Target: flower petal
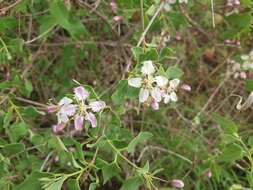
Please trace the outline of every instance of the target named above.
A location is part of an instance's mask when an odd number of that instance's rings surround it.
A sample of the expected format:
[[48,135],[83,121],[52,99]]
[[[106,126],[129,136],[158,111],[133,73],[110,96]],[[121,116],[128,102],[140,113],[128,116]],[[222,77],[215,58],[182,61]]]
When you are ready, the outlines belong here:
[[63,97],[59,102],[59,104],[60,106],[65,105],[71,104],[73,101],[73,100],[67,97]]
[[128,79],[128,82],[129,86],[136,87],[136,88],[140,88],[141,86],[142,79],[138,77],[136,78],[132,78]]
[[139,101],[142,103],[146,101],[148,99],[149,95],[149,90],[147,89],[141,88],[140,90],[139,97]]
[[171,92],[170,97],[171,101],[176,102],[178,100],[177,96],[175,92]]
[[57,113],[58,123],[67,123],[69,120],[68,116],[66,114],[59,112]]
[[84,87],[80,86],[75,88],[74,89],[75,97],[79,100],[86,100],[89,95],[89,92],[87,90],[86,91]]
[[47,110],[49,113],[53,113],[56,112],[58,107],[55,105],[49,105],[48,107],[47,105]]
[[95,128],[97,126],[97,122],[96,118],[94,114],[89,112],[86,116],[85,119],[89,121],[91,124],[92,128]]
[[103,109],[104,109],[106,105],[104,101],[93,101],[95,102],[91,102],[90,105],[91,108],[93,112],[98,112]]
[[164,103],[167,104],[171,101],[170,95],[166,94],[162,97],[164,97]]
[[78,114],[75,118],[74,123],[75,130],[80,131],[82,130],[83,126],[84,117],[79,115]]
[[170,86],[171,87],[175,89],[176,88],[177,88],[180,82],[180,80],[178,79],[174,79],[169,82]]
[[168,81],[168,79],[166,77],[162,76],[156,76],[155,79],[156,82],[159,87],[162,87],[167,85]]
[[60,123],[58,124],[53,126],[53,130],[56,134],[57,133],[61,131],[65,128],[66,124],[64,123]]
[[159,108],[159,104],[156,100],[152,98],[151,105],[151,106],[154,110],[158,110]]
[[144,75],[145,74],[149,75],[155,72],[155,69],[151,60],[147,60],[149,61],[145,61],[144,60],[143,65],[141,69],[141,71]]
[[183,181],[178,179],[175,179],[171,181],[171,186],[175,188],[183,188],[184,186],[184,182]]
[[156,87],[152,89],[151,92],[151,96],[158,102],[160,102],[162,98],[161,96],[161,92],[159,88],[157,87]]
[[60,111],[62,114],[66,114],[68,116],[73,116],[74,115],[76,111],[77,105],[70,104],[68,105],[64,105],[60,110]]

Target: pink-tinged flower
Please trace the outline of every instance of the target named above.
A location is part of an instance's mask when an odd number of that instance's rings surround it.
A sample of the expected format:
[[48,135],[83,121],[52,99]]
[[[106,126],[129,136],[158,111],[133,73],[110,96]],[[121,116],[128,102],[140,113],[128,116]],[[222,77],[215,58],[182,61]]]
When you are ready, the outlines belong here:
[[112,12],[116,14],[118,10],[118,6],[117,6],[116,2],[112,1],[111,3],[110,1],[110,5]]
[[158,110],[159,108],[159,104],[156,100],[152,98],[151,105],[152,109],[154,110]]
[[234,5],[236,6],[240,5],[240,1],[238,0],[234,0]]
[[169,81],[169,86],[163,91],[162,95],[164,99],[164,103],[166,104],[172,101],[173,102],[177,102],[178,98],[177,97],[176,91],[179,85],[180,81],[179,79],[174,79]]
[[77,100],[84,101],[88,98],[89,94],[89,92],[87,90],[86,91],[84,87],[80,86],[75,88],[74,89],[75,96]]
[[205,177],[211,178],[212,177],[212,173],[209,168],[204,174]]
[[80,131],[82,130],[84,121],[84,117],[79,115],[76,115],[74,120],[74,124],[75,130]]
[[171,186],[174,188],[183,188],[184,186],[184,182],[183,181],[178,179],[175,179],[171,181]]
[[97,125],[97,121],[95,115],[93,113],[89,112],[89,114],[88,112],[85,118],[85,120],[88,120],[91,124],[92,128],[95,128]]
[[[140,88],[139,98],[139,102],[143,103],[143,102],[147,101],[150,95],[153,98],[158,102],[160,102],[162,98],[161,97],[161,92],[159,88],[159,85],[163,83],[159,80],[157,82],[157,77],[161,77],[159,79],[163,77],[161,76],[153,77],[154,72],[155,74],[155,69],[153,65],[152,61],[148,60],[143,62],[143,66],[141,67],[141,71],[142,75],[140,77],[132,78],[128,79],[128,85],[136,88]],[[155,83],[157,83],[157,86],[155,86]]]
[[60,132],[65,128],[66,124],[64,123],[60,123],[56,125],[53,125],[53,130],[55,133],[59,133]]
[[247,77],[247,76],[246,72],[242,71],[241,73],[240,71],[240,78],[242,79],[246,79]]
[[55,105],[49,105],[48,107],[47,105],[47,110],[49,113],[53,113],[57,111],[58,107]]
[[114,15],[113,19],[115,22],[119,22],[123,20],[123,17],[121,16],[117,16],[119,15],[115,16]]
[[74,104],[70,104],[74,101],[72,99],[65,97],[61,99],[58,105],[60,107],[58,113],[57,111],[58,123],[67,123],[69,121],[69,117],[73,116],[75,114],[77,107],[78,106]]
[[191,86],[186,84],[184,84],[181,86],[181,90],[182,89],[186,91],[191,91]]
[[105,102],[103,101],[93,101],[95,102],[91,102],[89,105],[91,108],[93,112],[98,112],[105,108],[106,106]]

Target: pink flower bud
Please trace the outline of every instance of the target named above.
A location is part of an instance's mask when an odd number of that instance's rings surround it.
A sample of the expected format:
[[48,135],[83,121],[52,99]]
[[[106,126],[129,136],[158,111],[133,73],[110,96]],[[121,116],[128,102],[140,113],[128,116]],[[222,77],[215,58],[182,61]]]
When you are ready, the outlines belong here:
[[55,105],[49,105],[48,107],[47,105],[47,110],[49,113],[53,113],[57,111],[57,106]]
[[121,16],[117,16],[119,15],[115,16],[114,15],[113,19],[115,22],[119,22],[123,20],[123,17]]
[[234,0],[234,5],[236,6],[240,5],[240,1],[238,0]]
[[229,39],[226,39],[225,42],[225,44],[231,44],[233,42]]
[[240,41],[237,40],[235,43],[238,47],[239,46],[241,45]]
[[184,84],[181,86],[181,90],[182,89],[189,92],[190,90],[191,92],[191,86],[186,84]]
[[211,178],[212,177],[212,173],[209,168],[203,175],[206,177]]
[[175,36],[176,40],[180,41],[181,40],[182,40],[181,34],[178,32],[176,32],[176,38]]
[[247,76],[246,72],[242,71],[244,72],[240,72],[240,78],[242,79],[246,79],[247,77]]
[[60,123],[58,124],[53,126],[53,129],[54,133],[59,133],[60,132],[65,128],[66,124],[64,123]]
[[178,179],[175,179],[171,181],[171,186],[174,188],[183,188],[184,186],[184,182],[183,181]]
[[116,3],[117,2],[112,1],[110,4],[110,5],[112,12],[116,14],[118,9],[118,7]]
[[159,108],[159,104],[156,100],[152,98],[151,105],[152,109],[154,110],[158,110]]

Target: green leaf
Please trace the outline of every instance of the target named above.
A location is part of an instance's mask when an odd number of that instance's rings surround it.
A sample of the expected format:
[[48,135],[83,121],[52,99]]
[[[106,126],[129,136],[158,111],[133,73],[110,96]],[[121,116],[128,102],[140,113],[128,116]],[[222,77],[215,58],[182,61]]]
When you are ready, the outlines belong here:
[[77,179],[69,179],[67,182],[67,184],[68,190],[81,190],[80,185],[79,187],[79,183]]
[[159,60],[161,61],[171,56],[173,52],[173,50],[171,48],[165,47],[160,50]]
[[223,153],[219,156],[218,160],[221,161],[229,163],[233,162],[237,160],[242,159],[242,158],[244,154],[243,148],[237,144],[231,144],[227,146],[226,146],[222,152]]
[[66,179],[66,177],[62,176],[55,181],[45,188],[45,190],[61,190],[63,184]]
[[119,82],[114,93],[113,93],[111,97],[114,104],[119,105],[117,104],[122,104],[124,101],[125,96],[127,91],[128,85],[128,84],[127,80],[123,80],[119,81]]
[[148,173],[149,171],[149,162],[147,161],[143,168],[142,168],[138,171],[143,175]]
[[153,136],[152,133],[148,132],[141,132],[137,135],[139,136],[137,136],[131,141],[127,147],[127,151],[130,153],[133,153],[136,145],[144,142],[149,139]]
[[151,60],[154,61],[158,61],[159,59],[159,55],[156,49],[154,48],[149,48],[149,50],[148,48],[144,54],[140,54],[140,60],[143,61]]
[[216,113],[214,114],[213,115],[213,119],[219,124],[223,131],[225,133],[233,135],[237,133],[238,129],[238,127],[233,121],[222,116]]
[[252,91],[253,91],[253,80],[247,79],[245,81],[245,86],[247,90]]
[[2,150],[5,156],[11,156],[19,153],[24,151],[25,149],[25,148],[24,144],[20,143],[12,143],[14,144],[9,144],[4,146]]
[[17,142],[20,138],[26,136],[28,133],[28,125],[22,122],[23,123],[20,123],[14,124],[10,126],[10,136],[13,142]]
[[128,179],[122,184],[124,185],[120,188],[123,190],[138,190],[139,187],[142,183],[141,179],[138,177],[133,177]]
[[57,22],[60,26],[67,30],[71,35],[72,37],[76,38],[80,37],[81,34],[86,34],[87,32],[84,26],[79,19],[75,18],[72,14],[71,16],[70,13],[65,6],[63,2],[63,1],[54,0],[50,1],[50,12],[52,16]]
[[178,78],[179,79],[184,73],[181,69],[176,66],[171,66],[173,67],[169,67],[166,71],[166,74],[169,79],[173,79]]
[[240,0],[241,4],[245,6],[249,6],[248,7],[252,6],[252,0]]
[[117,175],[119,171],[119,170],[116,164],[114,163],[110,163],[112,164],[109,164],[103,167],[102,170],[103,177],[104,181],[103,179],[103,184],[104,184],[113,177]]
[[91,183],[89,186],[89,190],[96,190],[97,186],[97,183]]
[[50,177],[50,175],[48,173],[34,172],[26,178],[23,182],[15,187],[14,190],[42,190],[41,181],[40,183],[39,179],[45,177]]

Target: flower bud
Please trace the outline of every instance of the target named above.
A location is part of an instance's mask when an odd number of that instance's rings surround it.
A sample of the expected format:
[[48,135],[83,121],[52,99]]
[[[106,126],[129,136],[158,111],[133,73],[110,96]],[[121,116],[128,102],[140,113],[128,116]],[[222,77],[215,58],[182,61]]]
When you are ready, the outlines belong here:
[[185,90],[186,91],[191,91],[191,86],[187,84],[183,84],[181,87],[181,89]]
[[183,188],[184,186],[184,182],[183,181],[178,179],[175,179],[171,181],[171,186],[174,188]]
[[117,16],[119,15],[115,16],[114,15],[113,19],[115,22],[119,22],[123,20],[123,17],[121,16]]

